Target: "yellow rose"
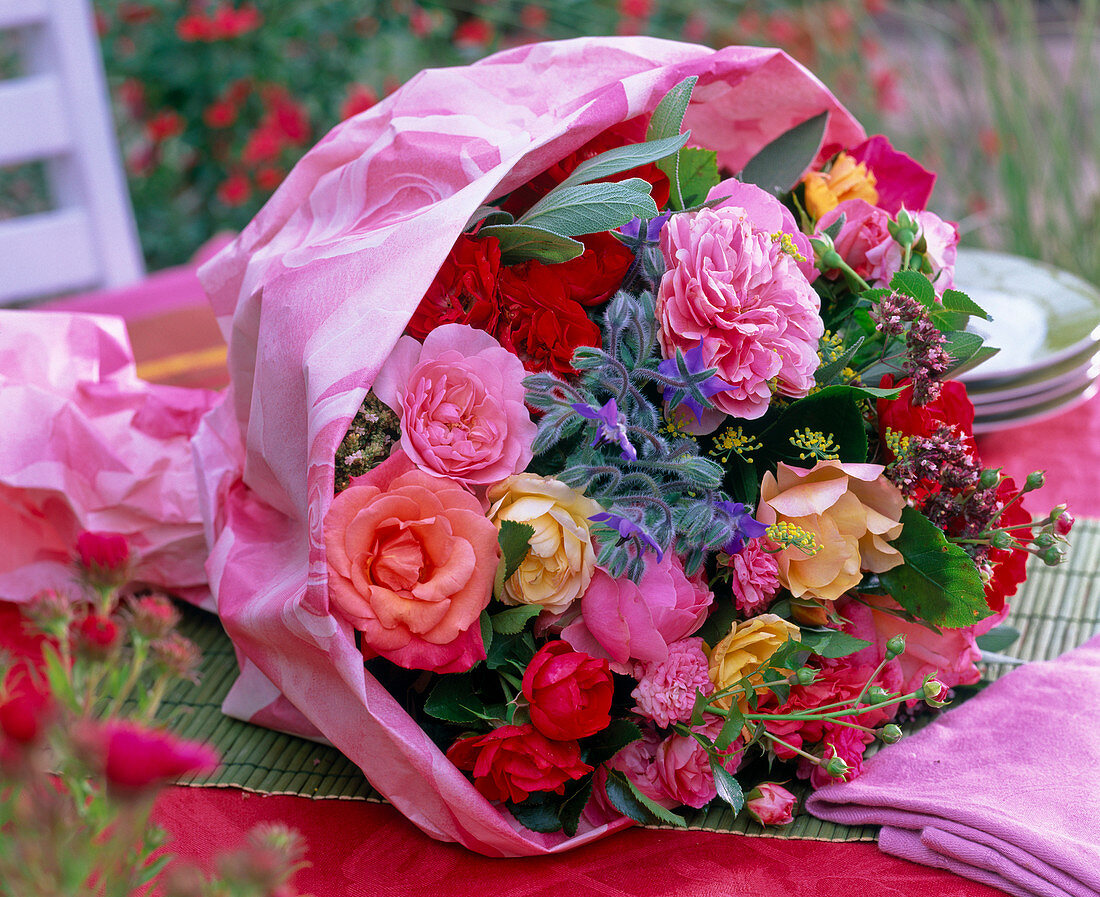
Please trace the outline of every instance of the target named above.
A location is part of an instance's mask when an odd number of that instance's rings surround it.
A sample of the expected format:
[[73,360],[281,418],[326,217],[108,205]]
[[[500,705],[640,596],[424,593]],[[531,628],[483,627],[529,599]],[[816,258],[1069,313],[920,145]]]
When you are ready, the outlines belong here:
[[780,582],[796,599],[805,597],[817,601],[833,601],[860,582],[863,571],[882,573],[904,563],[901,554],[887,543],[901,535],[900,516],[905,502],[899,490],[882,476],[884,468],[880,465],[820,461],[810,470],[779,463],[776,476],[769,472],[763,476],[756,518],[766,525],[785,525],[812,534],[819,550],[811,556],[795,545],[785,548],[776,555]]
[[862,199],[873,205],[877,205],[878,197],[875,177],[862,162],[856,163],[852,157],[842,152],[838,156],[829,170],[808,173],[804,178],[806,211],[816,220],[837,206],[840,202],[853,199]]
[[[734,685],[747,676],[752,684],[759,685],[764,679],[759,673],[749,676],[753,671],[762,667],[789,638],[800,642],[800,632],[797,626],[773,614],[763,614],[743,622],[736,623],[730,633],[711,649],[709,657],[709,677],[717,692]],[[732,696],[727,696],[714,702],[718,706],[728,710],[732,703]],[[747,703],[747,695],[739,693],[736,697],[739,706],[744,707]],[[765,689],[761,686],[755,689],[759,693]],[[783,670],[788,676],[791,671]]]
[[521,565],[505,583],[501,599],[508,604],[539,605],[555,613],[562,612],[583,595],[591,580],[596,560],[591,538],[589,518],[603,510],[599,504],[557,480],[527,473],[509,477],[489,490],[488,497],[492,505],[488,515],[497,527],[505,520],[528,524],[536,530],[529,540],[530,550]]

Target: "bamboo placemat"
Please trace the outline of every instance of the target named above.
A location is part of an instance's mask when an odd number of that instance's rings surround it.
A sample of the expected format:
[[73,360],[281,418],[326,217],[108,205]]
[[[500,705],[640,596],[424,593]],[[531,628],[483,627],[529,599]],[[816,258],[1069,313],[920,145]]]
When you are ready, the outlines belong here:
[[[300,795],[318,799],[383,801],[358,768],[332,747],[237,721],[221,714],[221,703],[238,673],[233,648],[215,616],[190,608],[185,610],[182,631],[203,649],[200,686],[182,685],[164,702],[165,713],[177,714],[175,726],[180,735],[207,741],[221,753],[222,765],[213,775],[182,780],[181,784],[209,787],[233,787],[259,793]],[[1054,658],[1100,632],[1100,520],[1079,520],[1074,529],[1068,562],[1059,567],[1046,567],[1037,562],[1030,565],[1028,579],[1013,602],[1009,623],[1021,631],[1021,638],[1005,652],[1026,661]],[[737,819],[727,807],[687,812],[689,829],[774,837],[835,841],[874,841],[878,827],[836,825],[802,814],[789,826],[764,830],[742,814]],[[1012,668],[1006,664],[990,666],[988,676],[994,679]],[[799,792],[801,783],[788,783],[792,791]]]

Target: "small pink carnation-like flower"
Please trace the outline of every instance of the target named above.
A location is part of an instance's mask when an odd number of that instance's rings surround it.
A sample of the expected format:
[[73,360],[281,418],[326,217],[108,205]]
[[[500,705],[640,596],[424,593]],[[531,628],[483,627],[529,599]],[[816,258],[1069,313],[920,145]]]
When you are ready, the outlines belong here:
[[668,645],[668,658],[664,661],[646,665],[632,696],[638,704],[634,710],[663,728],[677,722],[686,722],[690,719],[697,689],[708,695],[714,690],[708,672],[708,661],[703,650],[703,639],[696,637],[681,640]]
[[537,429],[524,405],[523,364],[488,334],[464,324],[447,324],[430,332],[422,345],[409,336],[400,339],[372,386],[375,395],[401,417],[401,446],[415,466],[432,475],[447,477],[472,488],[491,485],[525,469],[532,456],[531,448]]
[[[817,346],[823,331],[818,298],[798,261],[784,248],[798,245],[782,238],[781,225],[774,230],[759,223],[760,211],[779,202],[757,188],[746,207],[736,205],[673,216],[661,231],[661,248],[667,267],[658,291],[657,306],[662,352],[671,359],[679,349],[685,353],[701,345],[704,364],[717,368],[717,376],[733,388],[714,394],[711,400],[719,411],[745,419],[757,419],[767,411],[772,392],[769,382],[775,379],[779,393],[796,397],[804,396],[814,384],[813,375],[818,365]],[[777,224],[783,216],[762,216]]]
[[730,583],[736,606],[745,616],[752,616],[764,612],[775,597],[780,587],[778,572],[778,564],[774,554],[765,550],[761,539],[754,539],[746,544],[742,551],[731,556],[728,565],[731,574]]

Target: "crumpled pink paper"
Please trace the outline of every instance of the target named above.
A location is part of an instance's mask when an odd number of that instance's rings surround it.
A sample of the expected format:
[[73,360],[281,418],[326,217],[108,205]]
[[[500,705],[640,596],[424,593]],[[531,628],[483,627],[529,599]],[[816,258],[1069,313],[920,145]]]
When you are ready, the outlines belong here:
[[216,392],[154,385],[138,379],[123,319],[109,316],[7,310],[0,312],[0,511],[0,600],[23,602],[43,588],[69,589],[73,586],[75,543],[81,530],[120,532],[126,536],[138,560],[134,579],[172,590],[212,608],[203,565],[205,550],[190,439],[203,415],[215,404]]
[[226,701],[226,711],[262,724],[321,734],[363,769],[374,786],[426,833],[495,856],[540,854],[574,847],[629,824],[625,819],[584,829],[573,839],[524,831],[484,799],[375,680],[366,674],[350,626],[329,612],[322,522],[332,499],[334,452],[371,383],[471,214],[485,201],[503,195],[617,122],[650,112],[669,88],[691,74],[700,76],[685,122],[694,143],[717,150],[720,165],[736,172],[768,141],[823,110],[831,112],[824,141],[853,146],[864,137],[860,127],[820,82],[780,51],[752,48],[711,49],[649,38],[603,38],[524,46],[467,67],[425,71],[379,104],[336,128],[308,153],[238,239],[200,271],[229,345],[231,384],[227,401],[206,418],[194,441],[211,552],[207,568],[220,615],[244,660],[241,678]]

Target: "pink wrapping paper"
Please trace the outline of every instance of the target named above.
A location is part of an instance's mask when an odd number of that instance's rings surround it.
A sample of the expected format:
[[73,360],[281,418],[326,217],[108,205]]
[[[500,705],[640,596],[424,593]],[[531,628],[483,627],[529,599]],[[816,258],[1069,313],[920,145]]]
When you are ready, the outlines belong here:
[[134,578],[210,605],[203,565],[205,546],[189,440],[202,416],[212,408],[217,394],[204,390],[152,385],[138,379],[123,319],[107,316],[0,310],[0,495],[0,599],[22,602],[43,588],[70,589],[74,579],[73,555],[77,537],[82,530],[121,532],[139,559]]
[[692,130],[692,142],[718,151],[720,165],[736,171],[773,138],[825,109],[831,112],[824,142],[852,145],[863,139],[862,129],[815,78],[779,51],[753,48],[708,48],[646,38],[612,38],[534,45],[508,51],[466,68],[425,71],[372,109],[337,127],[301,160],[275,195],[235,242],[200,271],[227,340],[232,381],[227,401],[207,417],[194,441],[210,549],[208,574],[222,620],[243,658],[241,677],[226,702],[227,712],[268,725],[324,736],[365,771],[374,786],[426,833],[496,857],[566,850],[629,824],[626,819],[584,829],[573,839],[522,831],[477,792],[364,668],[350,627],[329,612],[322,524],[333,493],[334,452],[367,390],[471,214],[484,202],[507,193],[610,126],[652,110],[667,90],[690,74],[700,76],[684,125]]

